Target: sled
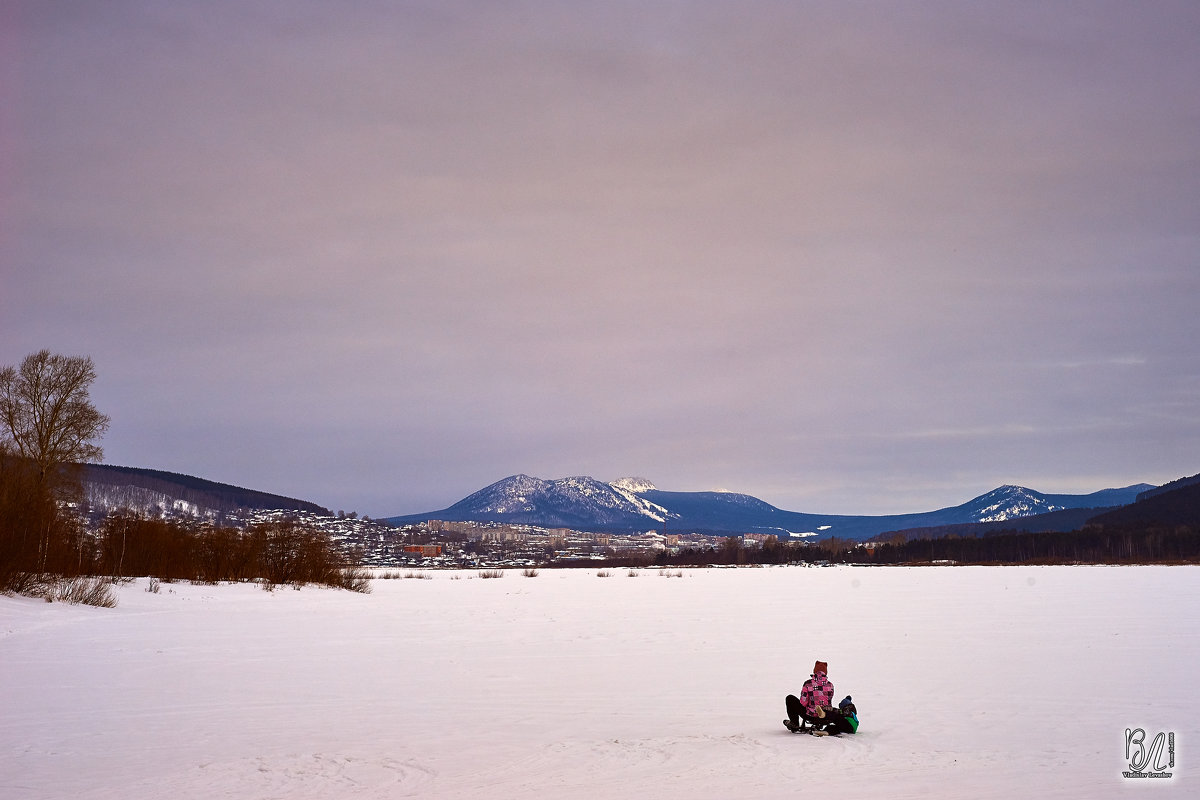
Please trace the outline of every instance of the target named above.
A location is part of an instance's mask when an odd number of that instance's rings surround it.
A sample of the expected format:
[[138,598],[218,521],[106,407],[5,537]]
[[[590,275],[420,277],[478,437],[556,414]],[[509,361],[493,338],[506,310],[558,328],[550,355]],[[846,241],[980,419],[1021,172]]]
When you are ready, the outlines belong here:
[[788,730],[793,733],[807,734],[815,736],[829,736],[834,735],[830,732],[816,729],[812,727],[792,727],[790,720],[784,719],[783,724]]

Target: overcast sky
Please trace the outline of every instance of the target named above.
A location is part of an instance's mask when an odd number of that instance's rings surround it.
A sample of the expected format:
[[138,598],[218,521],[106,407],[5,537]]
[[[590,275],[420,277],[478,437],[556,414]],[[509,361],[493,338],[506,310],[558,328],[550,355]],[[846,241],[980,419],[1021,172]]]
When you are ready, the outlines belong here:
[[893,513],[955,505],[1005,482],[1071,493],[1200,473],[1200,4],[1193,2],[480,2],[0,1],[0,366],[40,349],[92,356],[99,374],[92,397],[113,422],[103,443],[108,463],[172,470],[379,516],[439,509],[506,475],[644,477],[669,490],[734,489],[796,512]]

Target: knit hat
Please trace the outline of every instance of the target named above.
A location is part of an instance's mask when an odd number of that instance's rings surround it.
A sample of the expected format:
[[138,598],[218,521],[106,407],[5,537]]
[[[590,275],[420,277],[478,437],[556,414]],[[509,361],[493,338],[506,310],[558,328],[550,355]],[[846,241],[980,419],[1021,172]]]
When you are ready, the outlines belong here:
[[828,667],[826,662],[820,661],[816,661],[814,665],[813,672],[814,675],[818,673],[828,673]]
[[853,705],[851,696],[847,695],[839,704],[840,709],[844,708],[849,705]]

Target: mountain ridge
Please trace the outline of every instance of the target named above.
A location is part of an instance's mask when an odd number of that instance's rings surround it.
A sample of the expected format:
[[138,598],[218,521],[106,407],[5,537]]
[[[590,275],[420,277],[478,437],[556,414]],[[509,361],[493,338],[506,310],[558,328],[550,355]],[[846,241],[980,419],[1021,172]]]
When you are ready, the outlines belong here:
[[[725,535],[740,533],[773,533],[785,539],[840,537],[859,541],[894,532],[960,527],[964,531],[1007,527],[1047,530],[1079,525],[1091,517],[1137,504],[1145,509],[1158,492],[1148,483],[1078,495],[1045,493],[1008,483],[956,506],[923,512],[889,515],[846,515],[802,513],[781,509],[751,495],[729,491],[679,492],[663,490],[643,477],[623,477],[606,483],[585,475],[549,480],[518,473],[478,490],[444,510],[390,517],[382,521],[393,525],[430,520],[491,522],[596,531],[639,531],[692,532]],[[329,515],[328,509],[305,501],[161,470],[84,464],[85,502],[98,511],[119,506],[196,515],[260,509],[300,510]],[[1195,482],[1197,477],[1168,483],[1172,487]]]
[[1094,508],[1100,510],[1126,505],[1152,486],[1142,484],[1079,495],[1042,493],[1025,487],[1004,485],[957,506],[916,513],[889,515],[832,515],[785,511],[750,495],[733,492],[675,492],[661,490],[645,478],[620,478],[607,484],[585,475],[549,480],[519,474],[502,479],[441,510],[386,518],[389,524],[404,524],[432,519],[533,525],[543,527],[569,527],[585,530],[657,530],[716,533],[775,533],[784,538],[821,538],[838,537],[861,540],[897,530],[1002,521],[1072,509]]

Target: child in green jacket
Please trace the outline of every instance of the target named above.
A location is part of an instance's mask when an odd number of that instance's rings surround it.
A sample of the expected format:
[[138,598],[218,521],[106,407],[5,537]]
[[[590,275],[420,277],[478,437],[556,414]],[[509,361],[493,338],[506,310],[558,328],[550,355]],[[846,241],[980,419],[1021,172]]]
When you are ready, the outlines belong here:
[[840,702],[837,711],[831,709],[826,715],[826,720],[823,730],[831,734],[847,733],[851,734],[856,733],[859,726],[856,708],[851,697],[847,696]]

